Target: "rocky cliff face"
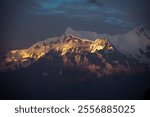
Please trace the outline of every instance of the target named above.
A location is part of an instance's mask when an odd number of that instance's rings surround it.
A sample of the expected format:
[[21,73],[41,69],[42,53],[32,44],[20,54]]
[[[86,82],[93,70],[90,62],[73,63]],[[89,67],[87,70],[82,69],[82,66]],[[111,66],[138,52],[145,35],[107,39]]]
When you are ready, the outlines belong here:
[[[28,48],[19,50],[13,50],[8,52],[0,62],[0,88],[2,92],[3,99],[70,99],[87,99],[88,96],[90,100],[91,99],[141,99],[146,90],[150,88],[149,83],[150,83],[149,74],[148,64],[143,63],[146,62],[143,58],[147,57],[147,60],[149,60],[149,42],[147,33],[145,29],[140,28],[130,32],[130,33],[126,35],[136,35],[134,36],[130,36],[120,35],[116,36],[100,35],[94,32],[78,31],[68,28],[64,35],[59,37],[49,38],[43,41],[38,42]],[[141,37],[146,34],[145,38]]]
[[[110,75],[123,72],[128,73],[135,70],[135,67],[134,69],[136,63],[132,61],[128,58],[117,51],[113,45],[105,38],[97,39],[94,41],[86,39],[79,38],[71,35],[66,35],[66,34],[59,38],[61,39],[56,41],[52,41],[51,39],[44,41],[39,42],[35,44],[31,47],[27,49],[17,50],[13,50],[7,53],[6,57],[2,63],[1,64],[1,71],[8,71],[20,69],[29,67],[30,66],[37,63],[37,62],[42,60],[43,58],[49,60],[47,61],[52,62],[54,61],[57,66],[59,65],[59,68],[66,66],[71,67],[79,67],[80,69],[84,69],[84,70],[97,75],[97,76]],[[59,61],[57,60],[55,54],[59,59]],[[55,67],[55,64],[54,66],[51,67]]]

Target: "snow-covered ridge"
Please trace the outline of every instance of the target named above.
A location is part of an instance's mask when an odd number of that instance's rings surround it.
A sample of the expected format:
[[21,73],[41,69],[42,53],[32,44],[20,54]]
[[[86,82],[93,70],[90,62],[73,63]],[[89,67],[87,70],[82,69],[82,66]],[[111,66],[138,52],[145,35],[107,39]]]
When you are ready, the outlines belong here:
[[133,57],[137,59],[142,63],[148,63],[150,65],[150,32],[150,28],[149,26],[141,25],[137,27],[125,34],[110,35],[104,34],[99,34],[95,32],[83,31],[77,31],[73,29],[70,27],[67,28],[65,33],[68,35],[73,35],[81,38],[85,38],[93,40],[100,38],[107,38],[115,47],[118,51],[125,55]]
[[6,68],[16,69],[16,66],[20,66],[20,65],[25,68],[29,66],[36,61],[44,56],[52,50],[53,50],[59,53],[63,56],[67,53],[70,52],[74,52],[80,54],[83,52],[81,51],[87,51],[91,53],[95,53],[98,50],[105,49],[107,44],[107,49],[112,49],[112,46],[121,53],[125,55],[130,57],[135,58],[141,62],[141,63],[145,63],[150,66],[150,28],[146,26],[142,25],[130,31],[126,34],[110,35],[103,34],[99,34],[95,32],[83,31],[77,31],[73,29],[70,27],[68,27],[63,35],[59,37],[55,37],[46,39],[46,40],[35,43],[34,45],[27,49],[17,50],[13,50],[9,52],[8,53],[4,62],[0,64],[0,66],[5,66],[0,68]]
[[83,38],[93,40],[100,38],[100,34],[96,33],[97,32],[83,31],[77,31],[73,29],[70,27],[69,26],[66,30],[65,34],[67,35],[71,35],[81,38],[85,39]]
[[0,71],[14,70],[22,68],[25,68],[31,65],[51,51],[53,51],[59,54],[59,56],[67,56],[65,55],[69,53],[76,54],[82,55],[81,54],[86,52],[90,53],[94,53],[97,51],[105,49],[109,50],[113,50],[113,48],[107,39],[97,39],[94,41],[86,39],[79,38],[71,35],[64,35],[60,37],[49,38],[48,40],[40,41],[30,47],[30,48],[18,50],[13,50],[7,53],[6,56],[6,57],[2,63],[0,63]]
[[113,36],[108,36],[109,41],[115,46],[117,50],[126,55],[129,55],[137,59],[141,62],[144,63],[148,63],[150,66],[150,50],[148,49],[150,46],[150,31],[148,27],[143,25],[142,25],[138,27],[137,27],[134,29],[130,31],[126,34],[120,35],[120,34]]

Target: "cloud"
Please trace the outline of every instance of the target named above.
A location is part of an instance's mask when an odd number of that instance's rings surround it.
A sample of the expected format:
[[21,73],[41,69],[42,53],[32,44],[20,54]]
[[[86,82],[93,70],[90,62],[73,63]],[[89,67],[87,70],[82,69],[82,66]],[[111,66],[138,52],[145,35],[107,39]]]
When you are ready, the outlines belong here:
[[[103,6],[103,4],[98,0],[87,0],[83,1],[77,0],[62,0],[58,1],[54,0],[46,0],[42,1],[40,0],[36,0],[34,1],[37,7],[30,10],[30,13],[32,13],[40,15],[60,15],[65,16],[71,18],[77,18],[81,20],[85,20],[88,21],[92,20],[92,21],[96,20],[102,22],[104,22],[108,24],[113,25],[124,27],[131,27],[133,24],[134,23],[127,19],[124,19],[126,12],[121,10],[121,9],[116,8],[112,7]],[[101,6],[103,7],[98,7]]]
[[125,14],[125,12],[119,9],[113,8],[105,8],[104,12],[110,14]]
[[133,27],[134,23],[128,20],[122,19],[118,17],[110,16],[106,17],[102,17],[103,21],[106,23],[113,25],[117,25],[123,27]]
[[104,4],[98,0],[87,0],[88,2],[97,6],[102,6]]
[[126,27],[133,25],[133,24],[127,16],[128,13],[121,8],[119,7],[113,6],[113,5],[101,0],[65,0],[32,0],[32,2],[29,1],[31,0],[22,0],[22,2],[11,2],[11,4],[10,4],[9,0],[5,0],[8,2],[4,2],[6,3],[15,6],[27,12],[27,13],[34,14],[41,16],[51,16],[56,15],[71,18],[75,18],[79,19],[83,21],[90,21],[90,20],[94,22],[95,20],[97,21],[104,22],[111,25],[115,25],[119,26]]
[[65,4],[73,4],[71,3],[76,1],[74,0],[58,0],[60,1],[56,0],[33,0],[34,4],[36,4],[37,7],[29,6],[29,8],[28,8],[30,13],[36,14],[39,15],[48,15],[61,14],[65,14],[66,10],[64,7],[64,9],[60,9],[61,6]]

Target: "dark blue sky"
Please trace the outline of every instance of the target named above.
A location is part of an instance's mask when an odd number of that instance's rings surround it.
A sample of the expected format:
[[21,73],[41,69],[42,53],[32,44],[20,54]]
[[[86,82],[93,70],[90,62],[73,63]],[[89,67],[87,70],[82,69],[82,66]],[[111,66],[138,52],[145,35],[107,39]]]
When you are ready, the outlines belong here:
[[0,28],[1,48],[8,48],[12,49],[13,48],[17,48],[28,47],[37,41],[46,39],[46,38],[58,35],[58,36],[62,34],[68,26],[70,26],[75,29],[80,30],[84,30],[95,31],[99,33],[116,34],[120,33],[124,33],[133,28],[141,24],[149,25],[150,21],[150,15],[149,0],[0,0],[0,13],[1,17],[0,22]]

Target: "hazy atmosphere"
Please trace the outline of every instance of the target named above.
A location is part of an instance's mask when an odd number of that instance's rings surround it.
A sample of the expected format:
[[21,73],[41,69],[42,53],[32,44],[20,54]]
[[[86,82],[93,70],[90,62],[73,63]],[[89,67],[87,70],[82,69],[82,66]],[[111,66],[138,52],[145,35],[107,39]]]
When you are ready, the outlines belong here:
[[131,100],[134,99],[138,100],[145,99],[150,99],[150,7],[149,0],[1,0],[0,3],[0,42],[0,99],[48,99],[80,99],[104,99],[116,99],[127,99]]

